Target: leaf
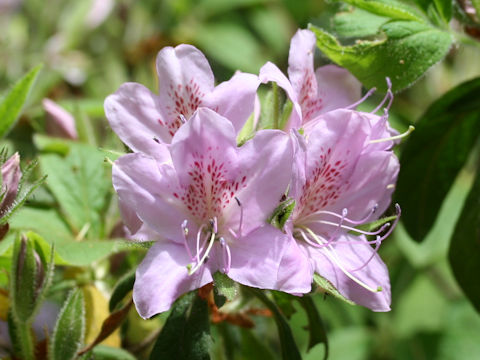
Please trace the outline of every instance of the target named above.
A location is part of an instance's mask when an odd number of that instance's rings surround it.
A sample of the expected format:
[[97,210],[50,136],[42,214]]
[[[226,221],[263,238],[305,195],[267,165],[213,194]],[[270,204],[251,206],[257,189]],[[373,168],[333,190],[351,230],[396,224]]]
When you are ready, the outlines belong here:
[[126,274],[116,283],[109,301],[109,310],[112,312],[123,299],[133,288],[135,280],[135,273],[136,269],[133,269]]
[[428,232],[434,223],[442,203],[480,135],[480,104],[477,100],[480,96],[480,77],[462,84],[453,89],[432,104],[426,112],[416,124],[416,131],[412,133],[406,143],[401,158],[401,167],[396,192],[396,201],[401,204],[403,211],[402,220],[409,234],[417,241],[421,241]]
[[313,348],[316,344],[323,343],[325,347],[325,351],[324,360],[328,359],[329,346],[325,327],[311,296],[305,295],[301,297],[296,297],[297,300],[304,309],[307,315],[308,321],[309,341],[307,351]]
[[150,360],[159,359],[182,359],[203,360],[210,359],[209,353],[209,349],[211,341],[209,323],[208,306],[206,302],[198,296],[196,292],[190,292],[179,299],[173,306],[171,313],[162,329],[150,355]]
[[228,300],[231,301],[234,299],[238,292],[238,288],[236,283],[225,274],[217,271],[213,274],[214,282],[214,291],[223,296]]
[[54,195],[74,232],[79,239],[84,237],[91,238],[102,236],[103,226],[100,216],[106,202],[106,197],[110,189],[110,181],[103,166],[104,156],[95,148],[85,145],[72,145],[68,155],[64,158],[56,154],[45,154],[40,156],[40,163],[43,172],[49,176],[47,185]]
[[400,20],[386,23],[379,28],[384,37],[371,41],[359,41],[353,45],[343,46],[330,34],[319,28],[311,26],[317,37],[317,47],[334,62],[350,71],[355,76],[368,88],[376,87],[381,90],[385,91],[387,87],[385,78],[389,77],[392,81],[394,91],[399,91],[409,86],[421,76],[432,66],[444,58],[450,48],[452,41],[451,35],[421,22]]
[[339,299],[351,305],[355,305],[355,303],[348,299],[343,296],[329,281],[318,274],[315,273],[313,277],[314,282],[322,291],[331,295],[338,299]]
[[97,345],[92,351],[93,359],[98,360],[135,360],[138,359],[127,351],[120,348],[116,348],[104,345]]
[[38,74],[42,67],[42,65],[37,65],[13,86],[13,87],[1,101],[0,106],[0,137],[4,137],[13,126],[20,114],[26,101],[31,89],[33,86]]
[[420,22],[423,22],[424,20],[417,12],[415,9],[399,1],[393,0],[342,0],[342,1],[367,11],[374,14],[400,20],[412,20]]
[[458,221],[450,243],[449,254],[449,259],[454,276],[465,294],[477,311],[480,312],[480,283],[476,275],[480,274],[480,171],[478,171],[472,188],[466,200],[465,204]]
[[271,291],[271,294],[275,303],[280,309],[284,316],[288,319],[290,319],[292,315],[296,313],[297,310],[295,308],[293,304],[293,302],[296,298],[297,297],[284,292],[278,291]]
[[217,22],[212,24],[205,24],[200,26],[192,33],[193,41],[197,44],[211,57],[223,65],[232,70],[237,70],[258,73],[259,69],[267,60],[257,39],[244,27],[238,24],[231,22]]
[[70,293],[62,309],[59,314],[53,333],[50,339],[49,348],[49,360],[68,360],[77,358],[77,353],[83,343],[85,327],[85,310],[83,293],[79,288]]
[[437,10],[444,22],[447,23],[451,20],[452,16],[453,4],[451,0],[434,0],[434,3]]
[[363,10],[355,8],[354,11],[337,13],[333,19],[333,29],[339,37],[348,38],[361,38],[376,35],[383,24],[390,20],[388,17],[379,16]]
[[301,360],[301,356],[296,344],[290,327],[287,321],[278,308],[263,292],[262,290],[254,288],[247,288],[250,292],[256,296],[272,313],[274,317],[277,327],[279,334],[282,357],[283,360]]

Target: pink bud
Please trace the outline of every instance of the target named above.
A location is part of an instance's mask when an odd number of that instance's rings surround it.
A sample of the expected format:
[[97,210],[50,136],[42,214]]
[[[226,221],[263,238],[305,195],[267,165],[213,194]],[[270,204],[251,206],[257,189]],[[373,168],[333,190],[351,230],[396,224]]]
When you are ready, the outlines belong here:
[[47,134],[52,136],[75,140],[79,138],[75,127],[75,121],[73,116],[63,108],[53,101],[49,99],[45,98],[42,102],[43,107],[46,113],[46,128]]
[[20,167],[20,158],[18,153],[14,153],[1,167],[2,179],[2,183],[1,192],[5,194],[0,204],[0,216],[3,216],[6,211],[13,203],[17,195],[17,192],[20,179],[22,175]]

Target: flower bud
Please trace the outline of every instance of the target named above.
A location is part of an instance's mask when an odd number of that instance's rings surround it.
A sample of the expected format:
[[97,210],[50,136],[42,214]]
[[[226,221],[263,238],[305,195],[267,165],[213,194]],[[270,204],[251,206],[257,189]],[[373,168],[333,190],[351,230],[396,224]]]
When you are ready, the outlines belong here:
[[46,117],[46,128],[47,134],[56,137],[75,140],[79,138],[75,127],[75,121],[73,116],[63,108],[59,105],[53,101],[49,99],[43,99],[42,104],[47,116]]
[[2,181],[1,192],[3,197],[0,203],[0,217],[2,217],[13,204],[17,195],[18,188],[20,179],[22,175],[20,167],[20,157],[18,153],[14,153],[1,167]]

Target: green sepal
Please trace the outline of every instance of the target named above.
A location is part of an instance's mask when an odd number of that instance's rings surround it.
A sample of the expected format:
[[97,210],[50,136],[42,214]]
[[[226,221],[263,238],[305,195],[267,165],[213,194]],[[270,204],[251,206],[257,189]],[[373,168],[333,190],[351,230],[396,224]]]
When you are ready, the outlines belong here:
[[292,214],[295,207],[295,200],[292,198],[288,198],[281,202],[279,206],[275,209],[272,215],[268,220],[270,224],[283,231],[285,225],[288,220]]
[[224,304],[226,300],[232,301],[238,293],[238,284],[227,276],[227,275],[218,271],[213,274],[214,284],[214,298],[216,305],[220,308]]
[[318,287],[320,291],[331,295],[338,299],[339,299],[351,305],[355,305],[355,303],[350,300],[346,298],[334,287],[332,283],[320,275],[319,274],[315,273],[313,277],[314,282]]
[[83,293],[80,288],[71,292],[65,302],[63,307],[59,313],[55,327],[49,343],[48,356],[48,360],[71,360],[76,359],[77,354],[84,342],[85,326],[85,303]]
[[135,280],[135,273],[136,269],[132,269],[119,280],[116,284],[112,292],[109,302],[109,308],[110,312],[114,311],[117,306],[122,300],[133,288]]

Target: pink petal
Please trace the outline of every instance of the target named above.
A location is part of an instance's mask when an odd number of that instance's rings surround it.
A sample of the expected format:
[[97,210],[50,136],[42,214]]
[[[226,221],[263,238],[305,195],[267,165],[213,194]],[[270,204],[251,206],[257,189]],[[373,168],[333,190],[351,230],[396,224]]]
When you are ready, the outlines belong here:
[[113,184],[121,202],[137,215],[139,219],[159,234],[161,239],[169,239],[173,241],[183,242],[183,238],[181,224],[186,218],[184,206],[174,195],[177,184],[177,178],[174,169],[168,164],[159,164],[153,159],[142,154],[135,153],[122,156],[114,163],[112,174]]
[[[287,235],[270,225],[266,225],[253,231],[230,245],[232,257],[230,270],[227,275],[234,280],[245,285],[265,289],[271,289],[299,293],[304,293],[309,291],[311,286],[311,270],[306,271],[302,267],[297,269],[299,273],[295,273],[293,266],[299,263],[285,252],[289,250],[290,242]],[[284,277],[289,273],[294,277],[290,280]],[[280,267],[285,265],[285,269]]]
[[166,116],[164,120],[167,124],[170,130],[174,133],[181,125],[180,115],[183,115],[187,121],[199,106],[204,106],[203,103],[206,95],[213,91],[214,87],[214,77],[209,64],[203,53],[193,46],[183,44],[174,48],[170,47],[163,48],[158,54],[156,64],[159,81],[159,95],[161,99],[163,109]]
[[[342,295],[358,304],[369,308],[374,311],[390,311],[391,295],[388,269],[378,254],[375,254],[369,263],[364,267],[357,271],[352,271],[364,265],[366,261],[370,259],[374,251],[372,247],[364,242],[365,238],[362,236],[357,237],[349,234],[343,234],[332,246],[338,259],[333,261],[332,251],[327,255],[327,250],[304,246],[304,248],[315,264],[315,272],[329,280]],[[383,291],[375,292],[371,292],[349,278],[340,268],[338,264],[341,264],[341,266],[367,285],[374,289],[381,287]]]
[[254,110],[254,106],[256,93],[259,83],[258,77],[252,74],[238,72],[228,81],[222,83],[217,86],[214,91],[206,95],[203,105],[213,110],[230,120],[233,124],[237,133],[241,130],[247,120]]
[[277,83],[286,93],[289,98],[293,104],[293,109],[288,122],[286,126],[286,129],[296,128],[300,127],[302,123],[301,118],[302,111],[298,102],[297,94],[294,90],[290,82],[286,76],[279,70],[277,66],[270,62],[267,62],[260,70],[259,76],[261,83],[273,82]]
[[131,148],[134,152],[142,152],[163,160],[165,156],[165,146],[157,142],[170,143],[172,137],[169,133],[167,128],[163,124],[164,118],[159,109],[159,98],[142,85],[134,83],[124,83],[115,94],[108,96],[105,102],[105,113],[112,128],[125,144]]
[[[247,186],[238,190],[236,194],[243,208],[243,224],[242,231],[246,233],[264,224],[279,204],[282,197],[285,193],[290,182],[292,169],[293,153],[293,143],[289,136],[280,130],[262,130],[257,132],[254,138],[246,142],[239,150],[239,167],[245,176]],[[229,215],[229,224],[235,228],[233,224],[238,223],[240,214],[238,205],[234,204],[225,210]]]
[[346,107],[358,101],[361,97],[361,83],[348,71],[335,65],[327,65],[317,69],[315,73],[316,81],[318,85],[317,94],[317,98],[321,99],[323,106],[320,111],[312,115],[312,118],[321,113],[325,113],[332,110]]
[[74,117],[68,112],[63,108],[50,99],[43,99],[42,104],[47,116],[46,119],[46,129],[48,134],[50,135],[68,139],[77,139],[78,135],[76,130]]
[[188,275],[187,265],[191,262],[182,244],[176,244],[172,242],[156,242],[149,250],[146,256],[137,269],[135,282],[133,292],[133,299],[138,312],[142,318],[147,319],[158,313],[168,310],[175,300],[184,293],[199,288],[212,281],[212,276],[208,266],[203,266],[196,272],[192,275]]
[[298,30],[291,40],[288,63],[288,75],[291,83],[300,103],[303,102],[299,95],[303,92],[306,94],[311,94],[312,97],[316,97],[316,80],[314,76],[314,56],[316,40],[314,33],[309,30]]

